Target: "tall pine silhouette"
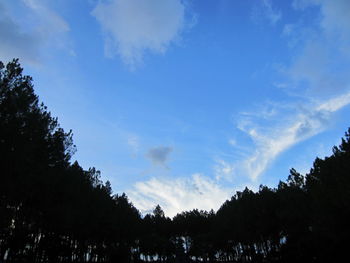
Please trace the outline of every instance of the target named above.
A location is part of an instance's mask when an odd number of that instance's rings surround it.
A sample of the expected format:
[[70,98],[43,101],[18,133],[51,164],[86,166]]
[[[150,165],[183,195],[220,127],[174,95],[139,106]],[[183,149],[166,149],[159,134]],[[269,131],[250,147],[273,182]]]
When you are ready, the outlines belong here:
[[18,60],[14,60],[6,65],[0,64],[0,262],[17,263],[28,262],[160,262],[339,262],[346,259],[350,233],[350,128],[339,146],[333,147],[333,154],[323,159],[317,158],[308,174],[304,176],[292,168],[285,182],[280,182],[276,188],[262,186],[256,193],[247,188],[237,193],[223,204],[217,212],[195,210],[180,213],[172,219],[168,218],[160,206],[156,206],[152,214],[142,216],[124,194],[113,194],[110,182],[103,182],[99,171],[92,167],[85,171],[77,162],[72,163],[71,158],[75,151],[71,131],[67,132],[60,127],[57,118],[53,117],[34,92],[32,78],[24,75]]

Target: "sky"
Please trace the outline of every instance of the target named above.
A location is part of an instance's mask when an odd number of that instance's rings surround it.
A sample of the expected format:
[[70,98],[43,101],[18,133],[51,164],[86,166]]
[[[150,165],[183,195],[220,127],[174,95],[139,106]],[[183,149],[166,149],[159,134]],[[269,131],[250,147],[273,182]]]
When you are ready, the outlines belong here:
[[134,205],[143,213],[151,212],[158,203],[169,217],[189,209],[217,210],[223,202],[246,187],[257,191],[261,184],[276,187],[280,180],[286,180],[292,167],[304,174],[308,172],[317,156],[322,158],[331,154],[333,145],[338,145],[349,125],[350,110],[350,0],[214,0],[1,0],[0,5],[0,59],[4,63],[18,57],[25,73],[33,77],[35,91],[66,131],[73,130],[77,151],[73,158],[85,169],[95,167],[102,172],[102,180],[110,180],[115,194],[125,192]]

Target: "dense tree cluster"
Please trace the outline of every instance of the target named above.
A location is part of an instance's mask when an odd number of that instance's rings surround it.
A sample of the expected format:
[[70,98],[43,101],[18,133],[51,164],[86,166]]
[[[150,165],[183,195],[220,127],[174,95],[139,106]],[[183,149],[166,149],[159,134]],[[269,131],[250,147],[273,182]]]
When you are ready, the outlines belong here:
[[350,236],[350,128],[339,147],[334,147],[332,156],[316,160],[310,172],[304,176],[292,169],[286,182],[280,182],[277,188],[261,187],[257,193],[246,188],[224,203],[217,212],[194,210],[180,213],[172,219],[167,218],[159,205],[152,213],[144,216],[129,202],[126,195],[112,195],[112,190],[109,182],[103,183],[100,178],[100,172],[93,168],[85,170],[76,162],[72,163],[70,159],[75,150],[71,132],[65,132],[34,93],[32,79],[24,75],[17,59],[5,65],[0,63],[0,262],[180,262],[337,262],[347,254],[348,240]]

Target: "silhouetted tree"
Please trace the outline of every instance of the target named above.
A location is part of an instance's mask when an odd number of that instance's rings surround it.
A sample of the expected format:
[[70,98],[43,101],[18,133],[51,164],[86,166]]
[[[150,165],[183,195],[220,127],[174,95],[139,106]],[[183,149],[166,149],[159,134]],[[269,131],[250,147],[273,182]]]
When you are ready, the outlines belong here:
[[286,182],[280,182],[276,188],[261,186],[256,193],[247,188],[238,192],[223,204],[217,212],[196,209],[179,213],[172,219],[168,218],[158,204],[152,213],[143,217],[124,194],[114,196],[110,181],[102,182],[100,171],[94,168],[84,170],[77,161],[71,163],[70,159],[75,150],[71,131],[65,132],[35,94],[31,77],[24,75],[17,59],[5,65],[0,63],[0,262],[63,262],[109,262],[196,262],[340,262],[348,257],[347,250],[350,231],[350,128],[339,146],[333,147],[333,154],[323,159],[316,158],[310,172],[304,176],[292,168]]

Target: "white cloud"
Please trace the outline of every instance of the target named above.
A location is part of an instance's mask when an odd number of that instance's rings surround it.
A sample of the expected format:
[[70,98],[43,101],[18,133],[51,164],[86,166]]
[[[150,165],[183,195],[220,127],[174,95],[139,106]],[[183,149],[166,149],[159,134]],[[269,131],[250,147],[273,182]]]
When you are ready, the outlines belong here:
[[346,31],[347,35],[348,34],[350,33],[350,18],[349,14],[350,6],[350,2],[347,0],[323,0],[318,2],[321,6],[322,12],[324,17],[323,18],[322,25],[325,29],[330,31],[337,30]]
[[280,10],[275,9],[272,5],[272,1],[270,0],[263,0],[262,3],[264,7],[265,11],[265,15],[268,20],[269,20],[272,25],[274,25],[282,18],[282,14]]
[[325,31],[326,36],[330,39],[328,40],[332,42],[336,39],[339,48],[342,53],[349,57],[350,57],[350,17],[349,13],[350,7],[350,1],[346,0],[319,0],[318,2],[321,8],[321,11],[323,15],[323,19],[321,25]]
[[324,45],[324,42],[320,42],[318,39],[309,41],[304,47],[302,52],[294,61],[287,71],[288,76],[298,85],[303,81],[306,81],[309,89],[319,91],[326,91],[333,90],[340,86],[339,80],[339,75],[329,70],[329,66],[331,62],[331,55],[328,47]]
[[350,1],[346,0],[294,0],[293,4],[294,8],[299,9],[304,9],[310,6],[318,6],[320,9],[322,17],[321,23],[321,27],[325,30],[327,34],[331,34],[333,38],[335,34],[339,34],[343,38],[349,40],[350,32],[350,18],[349,14],[350,6]]
[[230,138],[228,142],[231,146],[235,146],[237,144],[236,140],[231,138],[231,140]]
[[259,116],[252,120],[247,120],[244,115],[238,124],[238,128],[247,135],[248,135],[253,142],[253,153],[237,162],[231,163],[223,162],[222,169],[228,168],[236,173],[245,175],[250,177],[253,182],[257,181],[261,174],[263,174],[272,162],[282,153],[294,145],[315,135],[325,130],[328,126],[332,117],[332,113],[337,111],[350,104],[350,92],[349,92],[314,105],[305,105],[303,108],[295,106],[295,110],[282,117],[286,113],[282,108],[278,109],[281,121],[276,123],[275,119],[266,126],[259,126]]
[[130,147],[132,151],[132,152],[135,156],[139,151],[140,148],[139,137],[135,135],[129,134],[127,136],[127,143]]
[[350,103],[350,92],[349,92],[336,97],[331,99],[321,104],[317,107],[317,111],[324,111],[333,112],[337,111]]
[[[293,4],[297,10],[304,9],[313,6],[319,7],[320,15],[319,23],[309,23],[306,29],[300,20],[297,24],[288,24],[284,26],[282,34],[294,50],[296,55],[289,66],[285,66],[284,72],[285,82],[280,84],[285,92],[298,91],[298,96],[288,97],[288,102],[282,106],[275,105],[272,116],[260,110],[257,114],[242,114],[238,127],[252,142],[252,152],[247,156],[240,159],[236,162],[223,161],[221,169],[228,167],[234,171],[233,175],[240,174],[248,175],[254,183],[280,154],[299,142],[307,139],[327,129],[331,120],[333,113],[350,104],[350,60],[347,56],[350,52],[350,17],[347,13],[350,9],[350,1],[346,0],[295,0]],[[296,97],[304,99],[299,105],[292,102]],[[264,1],[264,5],[268,8],[271,3],[270,1]]]
[[258,1],[258,4],[254,5],[252,9],[251,18],[256,24],[260,24],[266,21],[263,20],[267,20],[272,26],[276,25],[277,22],[281,20],[282,16],[282,11],[273,6],[273,1],[271,0],[261,0],[263,1]]
[[294,0],[292,3],[293,8],[299,10],[297,9],[303,10],[309,6],[311,5],[315,5],[319,0]]
[[[236,160],[228,160],[224,158],[217,159],[214,168],[215,181],[199,175],[195,178],[170,180],[153,178],[148,181],[137,183],[131,195],[134,203],[143,210],[150,210],[158,203],[165,208],[169,215],[173,215],[179,211],[192,209],[196,207],[204,209],[216,208],[232,193],[219,185],[221,179],[230,180],[234,179],[246,183],[240,176],[245,175],[253,186],[258,185],[260,177],[280,155],[298,143],[308,139],[322,132],[328,128],[335,113],[350,104],[350,86],[349,61],[344,54],[350,53],[348,44],[350,22],[347,22],[350,18],[343,10],[349,10],[349,1],[333,0],[326,1],[316,0],[306,0],[298,2],[298,8],[306,8],[310,4],[320,6],[321,21],[317,26],[314,22],[308,29],[302,22],[286,25],[283,30],[283,35],[288,41],[293,40],[290,47],[295,49],[293,53],[296,54],[291,64],[286,67],[285,83],[280,84],[284,90],[289,90],[292,86],[297,86],[301,92],[297,96],[289,97],[287,103],[275,103],[270,107],[257,113],[243,113],[237,127],[251,142],[243,147],[250,147],[250,151],[244,151],[243,155],[232,155]],[[281,12],[271,7],[271,1],[262,1],[265,7],[266,17],[270,13],[270,22],[274,24],[281,19]],[[242,140],[236,138],[227,142],[241,152]],[[327,96],[319,96],[320,90],[328,90]],[[293,102],[297,97],[301,102]],[[345,67],[341,68],[338,64],[340,62]],[[309,83],[306,89],[303,82]],[[308,92],[312,88],[315,92]]]
[[162,166],[166,167],[166,162],[168,161],[170,153],[174,150],[173,149],[172,147],[163,146],[160,146],[156,147],[150,148],[146,155],[147,158],[151,160],[153,164]]
[[[300,27],[300,25],[294,25],[290,24],[285,26],[284,35],[293,39],[297,35],[303,35],[303,46],[296,47],[301,50],[286,71],[291,81],[294,81],[294,86],[299,86],[303,81],[307,84],[310,91],[314,92],[313,96],[320,94],[334,94],[334,91],[338,92],[349,89],[350,77],[350,18],[349,14],[350,6],[350,1],[346,0],[294,0],[294,7],[297,9],[304,9],[310,6],[315,6],[319,8],[320,14],[320,22],[308,27],[307,34],[304,33],[305,29]],[[294,32],[291,36],[292,28]]]
[[106,0],[98,3],[92,13],[100,24],[105,35],[105,55],[112,58],[115,54],[119,55],[126,64],[133,68],[142,62],[143,58],[144,52],[148,50],[157,53],[164,53],[172,43],[178,39],[185,26],[185,6],[182,0]]
[[292,24],[285,24],[283,28],[282,34],[286,36],[288,36],[292,35],[295,30],[296,25]]
[[227,180],[232,181],[232,178],[235,170],[233,165],[228,162],[227,162],[224,160],[220,159],[216,161],[216,165],[214,167],[214,171],[216,180],[226,179]]
[[182,211],[194,209],[196,208],[205,210],[218,209],[222,203],[230,197],[233,193],[233,192],[221,187],[216,183],[210,179],[200,174],[194,174],[189,178],[164,179],[154,178],[144,182],[139,182],[134,185],[134,189],[127,192],[134,205],[143,212],[151,211],[158,203],[163,208],[167,216],[171,217]]

